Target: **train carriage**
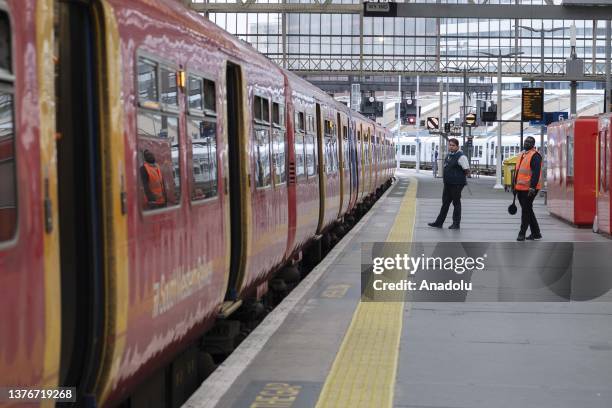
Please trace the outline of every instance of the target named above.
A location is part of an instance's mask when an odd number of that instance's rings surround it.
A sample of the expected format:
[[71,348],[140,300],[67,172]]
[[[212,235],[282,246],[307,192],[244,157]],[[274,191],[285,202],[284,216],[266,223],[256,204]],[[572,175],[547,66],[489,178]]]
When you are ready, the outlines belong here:
[[[0,338],[1,384],[78,387],[79,401],[113,407],[129,399],[132,405],[154,407],[166,400],[183,401],[202,374],[193,372],[201,356],[198,343],[218,318],[226,319],[244,304],[258,301],[268,291],[268,283],[283,266],[289,265],[312,239],[340,222],[356,203],[360,188],[381,183],[382,156],[369,153],[373,123],[343,107],[316,87],[284,71],[250,47],[176,2],[157,0],[69,2],[0,0],[0,223],[0,324],[4,335]],[[15,331],[10,324],[16,321],[28,321]],[[372,169],[378,168],[375,181],[370,181]],[[357,126],[364,138],[355,141]],[[367,174],[367,185],[358,178]]]
[[551,213],[576,225],[591,226],[595,218],[596,202],[596,143],[598,124],[598,119],[594,117],[583,116],[568,120],[553,123],[547,128],[549,153],[546,157],[547,161],[547,206]]
[[612,234],[612,198],[611,191],[612,169],[612,115],[608,114],[601,114],[598,119],[598,149],[597,154],[598,158],[597,175],[597,199],[596,206],[597,222],[596,226],[597,230],[609,235]]
[[287,110],[287,118],[293,143],[289,144],[290,150],[294,156],[295,178],[295,199],[290,202],[292,209],[289,213],[291,221],[290,231],[295,231],[293,239],[289,240],[290,247],[289,252],[304,245],[316,234],[319,221],[319,177],[318,164],[319,156],[317,144],[315,116],[316,112],[316,101],[310,93],[310,85],[292,74],[286,74],[287,98],[291,102]]
[[[473,146],[470,152],[471,164],[477,170],[482,173],[491,175],[495,173],[497,149],[496,145],[497,141],[497,136],[491,136],[480,138],[474,138],[473,142]],[[420,168],[425,169],[431,169],[437,153],[439,154],[439,136],[427,136],[420,138],[420,154],[419,158]],[[405,139],[399,143],[399,158],[402,165],[409,167],[415,167],[417,160],[417,148],[415,140]],[[502,160],[516,156],[521,152],[520,137],[516,135],[504,135],[502,141],[502,150],[501,152]],[[535,134],[536,146],[540,149],[540,136]],[[461,138],[459,136],[460,148],[467,154],[467,150],[463,147]],[[544,154],[546,151],[546,144],[544,147]]]
[[[55,133],[54,79],[52,53],[53,18],[51,1],[0,1],[0,334],[0,383],[4,386],[54,387],[58,385],[60,373],[60,322],[61,306],[58,294],[60,290],[60,258],[56,158],[54,153]],[[32,403],[31,407],[51,404]]]

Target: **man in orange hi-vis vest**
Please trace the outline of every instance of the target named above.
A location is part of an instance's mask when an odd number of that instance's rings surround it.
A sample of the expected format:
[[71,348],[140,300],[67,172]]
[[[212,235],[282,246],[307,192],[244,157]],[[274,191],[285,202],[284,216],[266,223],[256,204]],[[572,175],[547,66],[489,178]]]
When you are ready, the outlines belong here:
[[[535,147],[535,139],[532,137],[527,137],[524,142],[524,149],[519,158],[514,181],[514,189],[522,209],[521,216],[521,225],[517,241],[532,240],[538,240],[542,238],[541,232],[533,209],[533,204],[538,192],[541,188],[542,176],[542,157]],[[531,234],[526,237],[527,228],[530,228]]]
[[153,153],[148,150],[144,150],[143,154],[144,162],[140,170],[145,194],[145,200],[148,209],[160,208],[167,206],[167,199],[165,186],[162,173],[160,167],[156,162],[156,159]]

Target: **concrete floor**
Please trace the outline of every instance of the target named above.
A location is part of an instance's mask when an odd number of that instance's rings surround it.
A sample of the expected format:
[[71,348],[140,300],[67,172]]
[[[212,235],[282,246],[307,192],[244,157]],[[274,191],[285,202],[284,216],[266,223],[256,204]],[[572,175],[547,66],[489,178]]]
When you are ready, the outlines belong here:
[[[409,408],[468,408],[537,407],[612,408],[612,302],[494,302],[448,303],[418,302],[405,304],[393,406]],[[312,274],[276,309],[223,365],[203,385],[185,407],[246,407],[253,406],[314,407],[360,298],[361,243],[385,241],[407,188],[407,177],[415,177],[419,181],[414,241],[515,241],[520,218],[507,215],[506,209],[511,200],[511,194],[492,189],[493,178],[470,179],[471,194],[464,189],[464,214],[461,231],[432,229],[425,224],[433,220],[441,203],[441,180],[432,180],[431,173],[399,170],[400,182],[372,209],[359,230],[353,230],[324,260],[316,277]],[[538,198],[536,208],[545,240],[611,242],[589,230],[574,228],[548,215],[542,199]]]
[[[395,395],[395,406],[415,408],[468,408],[537,407],[612,408],[612,302],[555,303],[551,302],[529,303],[510,302],[496,303],[430,303],[406,304]],[[428,227],[426,223],[435,219],[441,203],[441,180],[431,180],[431,173],[408,171],[419,179],[418,208],[414,240],[433,242],[447,240],[476,241],[514,241],[520,223],[519,214],[511,217],[506,211],[513,195],[492,188],[494,182],[492,178],[470,179],[471,195],[465,188],[463,196],[463,217],[460,231],[440,230]],[[578,229],[548,215],[542,197],[536,200],[536,211],[545,240],[564,241],[607,241],[588,229]]]

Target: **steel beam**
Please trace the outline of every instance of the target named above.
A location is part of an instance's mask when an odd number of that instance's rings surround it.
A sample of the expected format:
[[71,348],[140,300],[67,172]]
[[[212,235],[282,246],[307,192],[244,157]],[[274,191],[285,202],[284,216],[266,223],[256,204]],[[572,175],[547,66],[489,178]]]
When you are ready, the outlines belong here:
[[[582,81],[605,82],[605,75],[586,75],[578,77],[569,77],[564,74],[548,74],[543,77],[540,74],[530,75],[523,73],[516,73],[504,72],[503,77],[519,77],[526,81]],[[459,77],[463,76],[462,72],[446,71],[385,71],[382,70],[378,71],[364,71],[363,75],[369,76],[387,76],[391,74],[400,74],[406,77],[416,77],[417,75],[427,77],[438,77],[442,76]],[[295,73],[302,76],[312,75],[321,76],[336,76],[343,75],[358,76],[363,74],[358,71],[348,70],[344,71],[340,70],[291,70]],[[484,72],[477,71],[468,73],[468,77],[493,77],[497,75],[497,72]]]
[[[546,19],[575,20],[612,19],[612,6],[603,5],[598,7],[590,6],[537,5],[474,4],[409,3],[397,3],[397,17],[436,18],[466,18],[489,19]],[[198,12],[259,13],[293,13],[358,14],[363,11],[363,6],[359,4],[310,3],[237,3],[191,3],[189,7]]]
[[489,19],[532,19],[579,20],[612,19],[612,6],[606,6],[595,7],[589,6],[530,5],[482,4],[444,4],[422,3],[397,3],[397,17],[436,18],[466,18]]
[[312,3],[245,3],[238,2],[234,3],[191,3],[190,6],[194,11],[202,13],[205,12],[226,13],[287,13],[338,14],[359,14],[364,8],[359,4]]
[[[314,79],[307,77],[303,78],[325,91],[331,93],[338,93],[347,92],[350,88],[350,84],[358,81],[343,81],[319,79]],[[366,92],[370,92],[397,91],[397,79],[394,83],[384,82],[379,82],[367,83],[359,82],[361,91]],[[491,84],[469,84],[468,91],[472,93],[491,93],[493,88]],[[420,92],[438,92],[439,86],[437,83],[421,82],[420,87]],[[416,92],[416,83],[408,82],[402,80],[402,91]],[[463,85],[460,83],[452,83],[449,87],[451,92],[463,92]]]

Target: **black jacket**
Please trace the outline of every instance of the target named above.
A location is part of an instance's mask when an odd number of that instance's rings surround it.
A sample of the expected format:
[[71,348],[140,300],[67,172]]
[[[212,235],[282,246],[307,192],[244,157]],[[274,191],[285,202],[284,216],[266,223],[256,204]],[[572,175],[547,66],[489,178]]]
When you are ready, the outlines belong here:
[[459,185],[463,185],[467,184],[467,180],[466,175],[464,169],[460,166],[459,161],[460,157],[464,154],[460,151],[453,153],[449,153],[446,157],[444,163],[443,180],[445,184]]

